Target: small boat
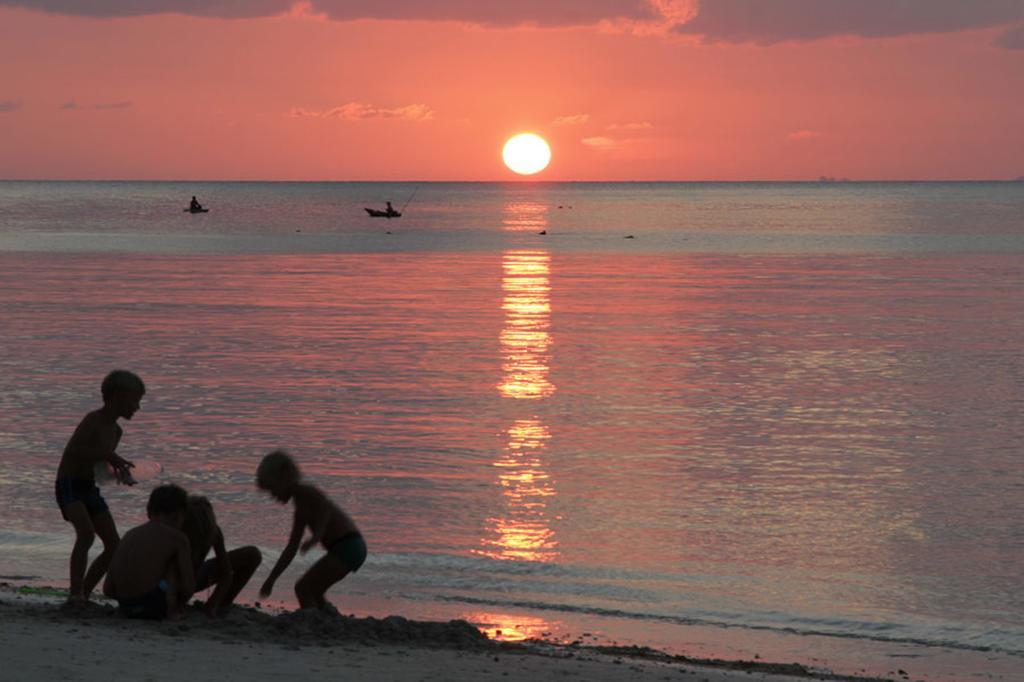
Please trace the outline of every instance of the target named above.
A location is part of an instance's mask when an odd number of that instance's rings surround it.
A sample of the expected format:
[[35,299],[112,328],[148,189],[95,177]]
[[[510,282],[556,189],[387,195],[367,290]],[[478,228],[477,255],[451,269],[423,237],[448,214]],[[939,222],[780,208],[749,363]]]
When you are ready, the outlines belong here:
[[392,211],[375,209],[369,208],[364,209],[370,217],[398,218],[402,216],[401,211],[390,210]]
[[205,213],[209,212],[209,208],[187,208],[182,210],[184,212],[188,212],[193,214],[198,213]]

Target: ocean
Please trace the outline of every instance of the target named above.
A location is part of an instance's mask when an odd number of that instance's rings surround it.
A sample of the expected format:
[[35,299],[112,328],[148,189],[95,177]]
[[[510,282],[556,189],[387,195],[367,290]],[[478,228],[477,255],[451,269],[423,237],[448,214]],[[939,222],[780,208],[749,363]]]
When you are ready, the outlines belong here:
[[[366,535],[371,558],[327,595],[346,614],[468,619],[494,636],[642,645],[694,656],[792,661],[842,672],[893,675],[899,669],[926,680],[1019,679],[1024,652],[1024,183],[286,183],[6,181],[0,192],[0,576],[21,583],[64,585],[73,536],[53,502],[52,481],[63,445],[84,413],[100,405],[99,382],[109,369],[131,368],[148,383],[141,411],[126,424],[120,455],[161,463],[163,474],[134,488],[109,486],[103,490],[122,533],[143,520],[146,495],[153,484],[170,480],[211,499],[230,546],[256,543],[266,560],[242,599],[248,602],[286,541],[291,513],[254,487],[256,463],[271,448],[289,449],[306,475],[347,510]],[[271,605],[294,606],[290,587],[315,551],[282,576]],[[405,212],[400,219],[368,218],[363,207],[382,208],[386,199]],[[192,194],[211,209],[206,215],[183,212]]]

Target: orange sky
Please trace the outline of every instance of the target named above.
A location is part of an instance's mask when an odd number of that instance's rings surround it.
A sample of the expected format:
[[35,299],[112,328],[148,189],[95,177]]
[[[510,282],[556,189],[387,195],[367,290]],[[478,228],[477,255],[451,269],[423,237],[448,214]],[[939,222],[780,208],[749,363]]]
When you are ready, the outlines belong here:
[[[500,180],[517,178],[501,164],[501,145],[513,133],[529,129],[549,139],[553,161],[538,180],[684,180],[815,179],[821,175],[866,179],[1005,179],[1024,175],[1024,0],[909,0],[910,11],[894,17],[865,0],[865,11],[847,11],[833,0],[532,0],[517,2],[319,0],[288,10],[289,0],[158,0],[147,5],[180,12],[121,17],[129,0],[0,0],[0,178],[395,180]],[[188,14],[203,5],[215,17]]]

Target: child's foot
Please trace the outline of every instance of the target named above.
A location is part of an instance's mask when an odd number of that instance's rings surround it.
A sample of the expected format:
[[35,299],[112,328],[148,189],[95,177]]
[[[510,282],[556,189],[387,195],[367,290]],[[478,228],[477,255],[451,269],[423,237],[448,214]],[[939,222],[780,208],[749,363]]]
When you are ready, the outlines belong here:
[[67,610],[78,610],[86,607],[91,603],[86,595],[69,595],[66,601],[62,604],[61,608]]

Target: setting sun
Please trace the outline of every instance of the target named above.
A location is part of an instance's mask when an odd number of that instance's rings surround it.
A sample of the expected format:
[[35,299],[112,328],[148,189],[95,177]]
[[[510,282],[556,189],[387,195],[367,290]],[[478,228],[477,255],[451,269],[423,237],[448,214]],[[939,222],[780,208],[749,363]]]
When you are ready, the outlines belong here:
[[531,133],[521,133],[512,137],[505,143],[502,154],[506,166],[514,172],[523,175],[531,175],[541,171],[547,167],[551,159],[551,151],[547,142],[538,135]]

